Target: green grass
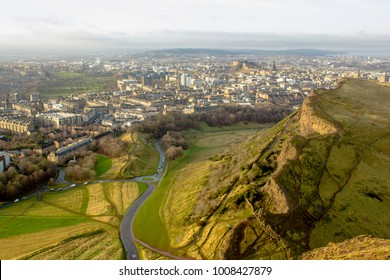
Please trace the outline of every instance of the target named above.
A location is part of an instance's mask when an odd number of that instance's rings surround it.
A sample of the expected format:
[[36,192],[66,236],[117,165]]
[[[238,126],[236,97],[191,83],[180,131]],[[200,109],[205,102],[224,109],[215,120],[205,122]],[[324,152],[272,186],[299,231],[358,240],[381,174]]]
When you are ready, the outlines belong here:
[[[228,127],[224,131],[219,129],[214,133],[215,130],[203,131],[190,131],[186,136],[190,144],[190,148],[184,151],[183,155],[174,161],[170,161],[168,164],[169,167],[167,173],[156,190],[140,209],[136,217],[134,224],[134,232],[136,237],[154,247],[164,250],[170,250],[171,246],[170,241],[165,222],[164,221],[166,217],[160,217],[161,210],[167,202],[167,195],[174,180],[184,168],[195,162],[207,161],[211,157],[222,151],[228,145],[233,142],[237,141],[247,135],[256,133],[256,130],[249,128],[248,132],[243,134],[244,125],[235,126],[237,133],[234,128]],[[158,236],[154,232],[159,232]],[[174,246],[177,244],[171,244]]]
[[[214,258],[213,253],[230,253],[229,257],[242,257],[281,258],[296,257],[310,247],[315,248],[333,242],[339,242],[363,234],[369,234],[377,237],[390,238],[389,230],[390,216],[385,214],[390,210],[389,172],[390,164],[390,110],[390,88],[374,82],[350,80],[341,89],[325,91],[311,98],[314,114],[318,117],[313,124],[321,129],[331,121],[338,129],[339,134],[301,136],[300,131],[299,114],[295,115],[287,128],[280,134],[287,119],[268,130],[253,136],[251,141],[243,142],[240,137],[251,134],[248,129],[225,127],[211,127],[201,123],[202,131],[191,130],[185,134],[191,147],[183,156],[169,164],[168,173],[148,203],[142,207],[136,220],[136,235],[142,240],[161,249],[179,247],[193,240],[193,234],[197,234],[196,223],[206,220],[205,228],[195,246],[185,248],[199,259],[198,248],[208,258]],[[253,223],[253,230],[261,230],[251,218],[254,214],[252,207],[265,210],[267,217],[257,217],[270,226],[284,244],[272,244],[266,240],[254,242],[260,248],[255,254],[241,255],[233,250],[240,248],[237,239],[243,239],[240,244],[247,246],[255,239],[248,224]],[[279,186],[266,186],[265,191],[256,194],[275,169],[274,178]],[[293,211],[288,216],[279,205],[283,205],[286,200]],[[150,232],[157,231],[163,233],[160,240]],[[226,237],[227,232],[232,229],[237,236]],[[214,156],[224,148],[229,147],[222,155]],[[282,192],[274,191],[277,187],[281,188]],[[329,121],[321,123],[321,117]],[[227,252],[223,246],[231,246]],[[211,168],[202,168],[208,163]],[[247,201],[253,198],[252,205]],[[223,200],[226,193],[230,196]],[[258,231],[257,236],[264,236]]]
[[148,187],[148,185],[144,183],[138,183],[139,195],[140,193],[140,195],[144,193]]
[[99,177],[106,172],[112,167],[112,160],[109,158],[103,155],[99,154],[97,154],[97,160],[94,169],[96,173],[96,176]]
[[54,188],[55,189],[63,188],[67,186],[69,184],[65,183],[58,183],[52,186],[47,186],[48,189]]
[[[197,153],[206,149],[204,148],[194,147],[184,152],[184,155],[172,163],[169,163],[169,168],[166,176],[164,177],[159,186],[152,195],[139,210],[134,222],[134,233],[137,238],[148,243],[151,246],[164,250],[168,250],[170,247],[170,240],[165,225],[161,219],[159,210],[164,201],[170,185],[175,176],[176,172],[192,161],[196,156]],[[154,234],[158,231],[158,235]]]
[[0,217],[0,221],[1,225],[0,230],[0,238],[5,238],[18,235],[38,232],[56,228],[68,227],[74,225],[85,222],[87,220],[83,217],[35,217],[21,216],[11,220],[4,221],[5,217]]
[[153,175],[156,171],[158,166],[159,158],[159,154],[154,145],[153,141],[147,140],[145,135],[139,134],[137,136],[135,149],[129,149],[129,160],[127,164],[122,171],[122,176],[126,178],[131,178],[140,176]]
[[112,76],[93,76],[89,74],[83,73],[74,73],[52,72],[50,80],[46,81],[39,85],[39,90],[44,96],[51,97],[55,97],[64,96],[77,93],[94,92],[99,92],[104,91],[111,90],[116,88],[116,79]]
[[[146,184],[115,182],[116,183],[93,184],[70,189],[62,192],[47,192],[43,194],[40,201],[36,196],[0,209],[0,258],[8,259],[19,258],[52,259],[120,259],[124,257],[123,249],[119,239],[119,227],[122,216],[133,202],[146,188]],[[27,240],[31,238],[31,244],[26,245]]]

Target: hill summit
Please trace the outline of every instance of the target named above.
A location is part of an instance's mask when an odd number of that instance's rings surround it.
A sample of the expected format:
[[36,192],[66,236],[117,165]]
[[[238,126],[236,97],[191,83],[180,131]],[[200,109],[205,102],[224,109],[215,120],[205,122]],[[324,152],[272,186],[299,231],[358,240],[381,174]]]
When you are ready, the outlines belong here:
[[[225,152],[211,158],[196,170],[200,175],[191,183],[198,191],[187,195],[193,196],[193,203],[171,217],[165,218],[171,243],[181,253],[197,259],[294,259],[311,250],[332,243],[342,242],[360,235],[370,235],[376,238],[390,239],[389,225],[390,195],[390,113],[390,88],[377,82],[358,80],[345,80],[334,90],[318,90],[309,95],[299,110],[271,128],[248,138],[243,142],[231,145]],[[164,208],[182,204],[181,196],[169,195]],[[344,257],[348,250],[353,251],[355,242],[347,242],[343,249]],[[333,250],[329,258],[337,258],[338,250]],[[360,254],[351,254],[357,258]]]

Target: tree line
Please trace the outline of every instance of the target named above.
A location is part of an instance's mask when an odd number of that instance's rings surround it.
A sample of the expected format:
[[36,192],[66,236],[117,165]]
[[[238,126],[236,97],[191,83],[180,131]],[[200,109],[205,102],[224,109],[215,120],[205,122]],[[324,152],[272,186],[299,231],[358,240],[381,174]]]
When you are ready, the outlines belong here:
[[11,166],[5,171],[0,173],[0,201],[4,201],[11,200],[23,194],[34,190],[38,187],[53,181],[56,175],[57,168],[56,165],[41,156],[36,155],[32,155],[21,159],[15,159],[12,166]]
[[137,125],[136,130],[140,132],[148,133],[155,138],[161,138],[169,131],[180,131],[190,129],[199,129],[202,122],[206,123],[210,126],[226,126],[241,122],[276,123],[292,113],[292,109],[276,106],[257,108],[230,105],[228,106],[223,106],[214,111],[190,114],[184,114],[180,112],[170,112],[165,115],[161,115],[153,116],[145,120],[144,123]]

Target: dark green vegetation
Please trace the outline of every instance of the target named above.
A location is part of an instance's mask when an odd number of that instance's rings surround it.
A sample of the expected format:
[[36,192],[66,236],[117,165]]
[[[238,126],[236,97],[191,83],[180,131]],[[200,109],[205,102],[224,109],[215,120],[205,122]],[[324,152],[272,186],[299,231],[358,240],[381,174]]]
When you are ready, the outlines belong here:
[[105,156],[98,154],[97,157],[96,162],[94,168],[95,173],[96,171],[96,176],[99,177],[110,169],[111,169],[112,165],[112,160],[109,158]]
[[155,138],[159,138],[163,136],[168,132],[173,131],[181,131],[191,129],[201,129],[204,124],[213,127],[231,126],[240,123],[274,123],[281,120],[290,114],[293,110],[283,107],[269,104],[267,105],[260,105],[256,108],[231,105],[220,107],[216,110],[204,113],[185,114],[177,112],[171,112],[164,115],[153,116],[137,127],[138,131],[150,134]]
[[109,158],[103,155],[90,152],[83,152],[77,162],[78,163],[70,164],[65,168],[67,179],[74,181],[83,182],[93,180],[97,178],[109,170],[112,166],[112,160]]
[[[230,146],[223,153],[211,153],[202,145],[196,145],[173,163],[160,187],[169,189],[159,213],[162,221],[159,228],[165,228],[170,241],[170,251],[178,255],[184,255],[199,259],[283,259],[298,258],[303,252],[334,242],[340,242],[364,234],[382,238],[390,238],[390,216],[386,214],[390,209],[390,114],[390,88],[371,81],[349,80],[336,90],[320,91],[306,99],[305,103],[299,111],[271,128]],[[187,159],[196,152],[203,153],[203,160]],[[209,145],[219,142],[220,136],[203,142]]]
[[109,74],[101,75],[93,75],[85,73],[52,72],[54,73],[48,73],[49,80],[44,82],[39,86],[37,90],[45,96],[50,97],[57,97],[64,96],[77,93],[94,92],[99,92],[112,90],[116,88],[116,78]]

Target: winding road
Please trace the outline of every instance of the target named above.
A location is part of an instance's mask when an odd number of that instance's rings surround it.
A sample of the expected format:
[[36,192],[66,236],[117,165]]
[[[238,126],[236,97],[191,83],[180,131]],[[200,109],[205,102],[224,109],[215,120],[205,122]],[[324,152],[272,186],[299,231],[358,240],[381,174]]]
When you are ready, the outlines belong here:
[[160,145],[159,141],[154,144],[159,153],[160,158],[157,171],[154,175],[150,176],[137,177],[130,180],[131,181],[142,182],[147,183],[148,187],[146,191],[132,204],[125,214],[122,220],[120,227],[120,234],[121,240],[126,252],[127,260],[139,260],[139,255],[135,243],[133,229],[132,225],[136,215],[138,211],[143,204],[150,196],[154,191],[158,185],[163,175],[166,165],[165,155]]

